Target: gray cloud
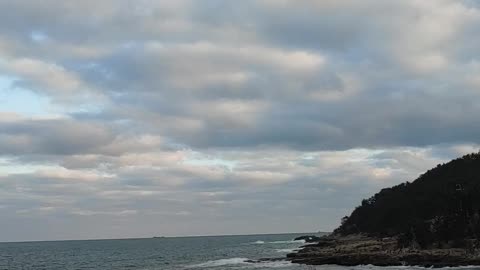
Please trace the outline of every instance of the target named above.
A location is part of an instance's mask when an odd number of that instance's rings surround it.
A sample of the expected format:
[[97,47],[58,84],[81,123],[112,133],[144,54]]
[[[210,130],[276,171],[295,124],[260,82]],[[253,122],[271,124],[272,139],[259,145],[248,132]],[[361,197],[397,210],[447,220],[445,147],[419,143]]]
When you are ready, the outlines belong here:
[[[475,51],[464,47],[480,42],[469,34],[479,22],[479,11],[468,3],[454,2],[416,2],[359,4],[354,2],[337,3],[283,2],[266,1],[237,4],[221,2],[168,4],[146,1],[135,4],[104,2],[100,7],[85,3],[79,6],[42,4],[40,10],[51,6],[70,29],[64,29],[45,12],[35,11],[34,6],[21,2],[8,8],[31,18],[31,23],[16,21],[17,16],[5,16],[5,26],[17,30],[4,38],[14,45],[21,41],[20,32],[28,39],[33,31],[42,31],[50,43],[43,45],[34,40],[23,47],[32,54],[7,51],[14,60],[6,69],[20,77],[23,86],[42,91],[56,99],[70,91],[86,91],[87,103],[92,101],[92,92],[111,101],[115,106],[106,105],[103,112],[132,120],[141,126],[159,126],[162,134],[184,144],[199,147],[251,146],[268,144],[321,149],[347,149],[353,147],[420,145],[477,141],[479,130],[475,120],[464,115],[478,115],[478,108],[472,101],[476,99],[479,85],[475,78],[478,68]],[[66,49],[71,55],[67,58],[42,54],[41,47],[50,48],[78,42],[82,32],[88,33],[96,44],[79,43],[84,50],[100,51],[86,58],[74,54],[75,48]],[[245,114],[242,110],[232,111],[232,103],[239,107],[248,107],[249,118],[255,119],[246,126],[234,123],[225,128],[225,122],[233,122],[227,114]],[[182,33],[182,38],[174,38],[170,30],[148,26],[177,23],[184,26],[172,32]],[[245,38],[238,42],[232,40],[231,33],[244,33]],[[223,9],[221,14],[210,14],[211,7]],[[446,106],[451,112],[446,120],[442,109]],[[387,10],[398,11],[398,16],[391,18]],[[446,27],[435,19],[440,15]],[[50,76],[40,70],[50,69]],[[161,119],[162,126],[151,118]],[[468,132],[453,132],[459,128]],[[35,24],[46,30],[35,29]],[[383,111],[378,120],[377,111]],[[466,42],[449,42],[460,39]]]
[[66,120],[58,119],[56,120],[36,120],[2,121],[0,127],[0,149],[4,155],[41,154],[66,154],[85,153],[92,149],[108,143],[115,137],[108,129],[101,125],[92,123],[82,123]]

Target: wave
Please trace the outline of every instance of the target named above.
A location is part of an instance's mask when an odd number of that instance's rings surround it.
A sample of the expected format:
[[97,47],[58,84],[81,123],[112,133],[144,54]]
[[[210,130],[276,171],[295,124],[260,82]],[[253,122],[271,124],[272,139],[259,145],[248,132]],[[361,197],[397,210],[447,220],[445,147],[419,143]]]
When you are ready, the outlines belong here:
[[248,258],[229,258],[227,259],[223,259],[208,261],[203,263],[192,265],[186,268],[200,268],[215,267],[222,266],[231,265],[248,264]]
[[306,243],[305,240],[294,240],[276,241],[267,242],[260,240],[256,241],[251,243],[256,244],[302,244]]
[[188,266],[185,268],[210,268],[223,266],[236,265],[250,265],[253,267],[277,268],[284,267],[288,266],[292,264],[290,261],[253,261],[246,258],[230,258],[226,259],[222,259],[209,261],[202,263]]
[[276,252],[283,253],[292,253],[300,250],[300,248],[291,248],[289,249],[276,249]]
[[267,268],[281,268],[293,265],[290,261],[269,261],[271,262],[265,261],[267,262],[261,262],[253,264],[256,266],[259,266]]

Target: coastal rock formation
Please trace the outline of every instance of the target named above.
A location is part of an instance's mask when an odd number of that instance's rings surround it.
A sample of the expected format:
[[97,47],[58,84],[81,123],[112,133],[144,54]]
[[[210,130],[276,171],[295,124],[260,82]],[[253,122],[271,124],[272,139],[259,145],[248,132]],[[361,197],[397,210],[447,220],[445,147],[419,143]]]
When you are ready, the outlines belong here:
[[287,254],[288,259],[295,263],[318,265],[323,264],[355,265],[370,264],[381,266],[392,265],[417,265],[438,267],[468,265],[480,265],[480,153],[468,155],[437,167],[427,172],[411,183],[404,183],[391,188],[384,189],[370,198],[362,201],[361,205],[354,210],[350,216],[342,219],[342,224],[330,235],[317,239],[318,243],[304,246],[298,253]]
[[305,236],[301,236],[294,239],[294,241],[300,241],[302,240],[306,242],[307,243],[309,243],[318,242],[321,238],[317,236],[313,235],[307,235]]
[[393,238],[375,238],[363,235],[350,235],[348,236],[327,236],[322,238],[318,243],[304,246],[299,252],[288,254],[287,257],[291,262],[312,265],[333,264],[350,266],[370,264],[380,266],[388,266],[415,265],[429,267],[440,267],[470,265],[480,265],[480,257],[478,253],[470,253],[466,250],[461,248],[441,249],[428,249],[424,250],[407,248],[403,249],[398,249],[397,239]]

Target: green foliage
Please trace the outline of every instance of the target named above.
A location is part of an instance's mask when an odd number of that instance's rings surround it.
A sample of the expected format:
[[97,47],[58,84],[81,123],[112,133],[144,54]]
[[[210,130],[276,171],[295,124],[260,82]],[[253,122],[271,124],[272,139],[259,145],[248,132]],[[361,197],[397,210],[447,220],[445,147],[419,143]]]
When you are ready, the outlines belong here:
[[403,247],[417,247],[421,248],[467,246],[465,239],[479,239],[480,233],[480,153],[477,154],[470,154],[430,170],[411,183],[405,183],[389,188],[384,189],[370,198],[362,201],[361,206],[357,207],[348,218],[343,218],[341,226],[334,232],[343,235],[358,233],[364,233],[369,235],[382,237],[399,236],[399,244]]

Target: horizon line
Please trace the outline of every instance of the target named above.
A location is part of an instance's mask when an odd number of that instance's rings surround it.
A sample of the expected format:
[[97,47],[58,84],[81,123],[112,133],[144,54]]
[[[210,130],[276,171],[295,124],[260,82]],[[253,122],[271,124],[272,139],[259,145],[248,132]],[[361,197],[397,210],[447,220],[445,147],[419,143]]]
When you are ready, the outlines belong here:
[[45,240],[30,240],[8,241],[0,241],[0,244],[17,243],[26,243],[47,242],[82,241],[92,241],[115,240],[133,240],[150,239],[173,238],[183,238],[206,237],[216,237],[239,236],[244,236],[267,235],[274,235],[297,234],[309,234],[328,233],[332,232],[320,231],[315,232],[293,232],[271,233],[263,233],[241,234],[231,234],[209,235],[197,235],[163,236],[139,237],[114,238],[98,238],[76,239],[67,239]]

